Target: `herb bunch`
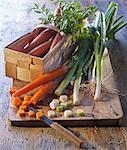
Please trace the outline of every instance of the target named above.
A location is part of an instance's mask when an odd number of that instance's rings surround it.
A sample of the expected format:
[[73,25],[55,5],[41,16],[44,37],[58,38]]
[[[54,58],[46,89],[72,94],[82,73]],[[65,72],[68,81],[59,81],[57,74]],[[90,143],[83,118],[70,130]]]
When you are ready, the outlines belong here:
[[58,13],[60,14],[54,14],[54,12],[50,11],[44,4],[43,8],[36,4],[34,5],[34,9],[36,13],[41,13],[43,17],[39,18],[42,22],[44,24],[54,24],[59,30],[64,32],[66,34],[70,34],[72,35],[72,39],[75,41],[86,38],[89,36],[89,31],[87,19],[88,17],[92,17],[94,16],[96,11],[96,7],[94,6],[88,6],[84,8],[79,2],[75,2],[75,1],[68,2],[64,0],[59,0],[61,1],[55,1],[55,2],[57,5],[60,12]]

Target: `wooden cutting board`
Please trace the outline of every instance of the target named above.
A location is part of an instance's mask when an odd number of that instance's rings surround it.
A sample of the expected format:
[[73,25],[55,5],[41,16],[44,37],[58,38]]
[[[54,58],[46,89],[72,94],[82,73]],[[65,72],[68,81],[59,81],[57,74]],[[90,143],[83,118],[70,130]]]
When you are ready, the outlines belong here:
[[[103,93],[103,98],[100,100],[95,101],[89,96],[83,94],[83,92],[81,92],[81,106],[79,106],[72,108],[72,109],[74,113],[77,108],[83,108],[85,112],[85,116],[81,117],[74,116],[69,118],[64,118],[62,114],[57,112],[57,117],[51,118],[54,120],[61,124],[61,125],[71,127],[79,127],[98,126],[119,126],[119,123],[123,116],[123,113],[120,101],[118,94],[115,93],[113,89],[116,89],[115,81],[113,72],[110,60],[108,53],[108,51],[107,50],[104,56],[103,76],[103,78],[102,83],[105,88],[110,89],[109,91],[112,92],[107,95],[108,94]],[[47,126],[43,121],[39,121],[33,118],[29,118],[28,116],[22,118],[17,115],[16,110],[17,109],[13,108],[10,104],[9,109],[9,120],[11,124],[11,125],[15,126],[30,127],[43,127]],[[27,83],[16,80],[12,80],[12,85],[14,86],[21,87],[25,85]],[[50,108],[47,106],[43,106],[42,109],[44,112],[46,116],[47,114],[47,110]],[[11,102],[11,97],[10,100]]]

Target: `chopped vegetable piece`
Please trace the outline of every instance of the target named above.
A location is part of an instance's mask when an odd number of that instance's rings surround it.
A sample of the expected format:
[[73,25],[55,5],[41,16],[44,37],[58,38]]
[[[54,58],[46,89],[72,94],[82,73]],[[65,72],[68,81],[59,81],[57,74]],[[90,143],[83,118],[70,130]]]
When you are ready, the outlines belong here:
[[34,94],[30,100],[30,104],[36,105],[38,101],[39,103],[40,99],[45,97],[48,92],[49,94],[49,91],[53,89],[54,85],[54,83],[53,82],[49,82],[41,86],[39,90]]
[[10,88],[9,92],[12,97],[12,94],[16,92],[18,89],[18,88],[13,86],[13,87]]
[[22,104],[22,100],[18,97],[14,97],[12,100],[12,105],[17,106],[15,107],[20,107]]
[[48,113],[48,117],[51,118],[56,116],[56,115],[55,111],[51,110],[49,110]]
[[62,102],[66,102],[68,99],[67,95],[62,95],[59,97],[59,101]]
[[49,105],[52,110],[55,110],[56,108],[54,101],[53,103],[52,101]]
[[85,114],[84,110],[80,108],[81,109],[77,109],[76,114],[78,116],[84,116]]
[[65,118],[72,117],[73,116],[73,112],[70,110],[65,110],[64,112],[64,116]]
[[17,112],[20,117],[25,117],[25,111],[21,109],[19,109],[18,112]]
[[40,118],[41,120],[43,116],[43,112],[40,111],[36,113],[36,119],[40,120]]
[[61,66],[61,67],[54,70],[50,72],[43,75],[42,75],[36,79],[34,80],[33,81],[22,88],[16,91],[12,96],[15,97],[20,96],[28,92],[41,85],[53,80],[66,74],[68,69],[68,67],[66,66]]
[[64,106],[58,106],[57,108],[56,106],[56,111],[59,112],[63,112],[64,110]]
[[23,105],[29,106],[30,102],[31,101],[23,101],[22,104]]
[[29,117],[35,117],[36,115],[34,111],[29,111],[28,114]]
[[64,107],[64,110],[69,108],[73,106],[72,103],[72,101],[66,101],[68,102],[63,102],[59,104]]
[[73,106],[73,104],[71,100],[67,102],[67,107],[69,108]]
[[24,97],[24,101],[30,101],[31,97],[32,96],[26,95]]
[[64,110],[68,108],[68,106],[67,102],[61,102],[60,105],[61,106],[65,107],[64,108]]
[[52,110],[57,109],[55,108],[60,105],[59,104],[57,101],[52,101],[49,105]]
[[25,111],[26,111],[28,107],[27,105],[23,105],[23,104],[18,108]]
[[59,104],[59,99],[54,99],[51,101]]

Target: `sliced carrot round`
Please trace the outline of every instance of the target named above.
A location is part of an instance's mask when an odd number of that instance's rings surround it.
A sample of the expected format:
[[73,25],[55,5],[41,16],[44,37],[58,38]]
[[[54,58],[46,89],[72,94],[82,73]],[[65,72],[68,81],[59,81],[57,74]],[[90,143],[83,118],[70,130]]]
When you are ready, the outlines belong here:
[[28,106],[22,104],[20,107],[20,109],[26,111],[28,107]]
[[18,115],[21,117],[25,117],[25,111],[21,109],[18,110]]
[[29,111],[28,114],[29,117],[35,117],[35,112],[31,111]]
[[36,113],[36,119],[40,120],[43,116],[43,112],[40,111]]
[[22,105],[24,105],[29,106],[30,102],[31,101],[23,101]]

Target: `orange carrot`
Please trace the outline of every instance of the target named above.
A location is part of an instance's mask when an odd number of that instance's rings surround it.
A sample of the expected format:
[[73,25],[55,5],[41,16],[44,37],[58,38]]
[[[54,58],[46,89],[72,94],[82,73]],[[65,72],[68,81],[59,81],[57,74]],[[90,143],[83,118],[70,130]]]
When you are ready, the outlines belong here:
[[43,116],[43,112],[40,111],[36,113],[36,119],[40,120]]
[[24,97],[24,101],[30,101],[31,97],[32,96],[26,95]]
[[23,101],[22,104],[23,105],[29,106],[30,102],[31,101]]
[[56,31],[49,29],[45,29],[47,30],[42,31],[31,43],[28,48],[25,49],[26,53],[27,53],[34,48],[43,43],[47,41],[53,36],[55,36],[56,32]]
[[10,88],[9,92],[12,97],[12,94],[18,90],[18,88],[13,86],[13,87]]
[[31,111],[29,111],[28,114],[29,117],[35,117],[35,112]]
[[51,82],[49,82],[41,86],[39,90],[33,95],[30,101],[30,104],[36,105],[37,102],[41,100],[40,99],[44,97],[52,88],[53,90],[54,84],[51,80]]
[[20,109],[26,111],[28,107],[28,106],[22,104],[19,108]]
[[52,36],[49,40],[44,43],[41,44],[35,48],[31,50],[28,54],[35,56],[43,56],[48,52],[52,42],[53,38]]
[[54,48],[54,47],[62,38],[61,34],[59,33],[57,33],[54,39],[50,48],[50,49]]
[[20,117],[25,117],[25,111],[21,109],[19,109],[18,112],[17,112]]
[[22,104],[22,100],[18,97],[14,97],[12,100],[12,105],[17,106],[15,107],[20,107]]
[[43,75],[42,75],[36,79],[34,80],[33,81],[22,88],[16,91],[12,96],[15,97],[20,96],[30,91],[39,86],[55,79],[62,76],[67,73],[68,68],[67,66],[63,66],[61,67],[56,69],[50,72]]

